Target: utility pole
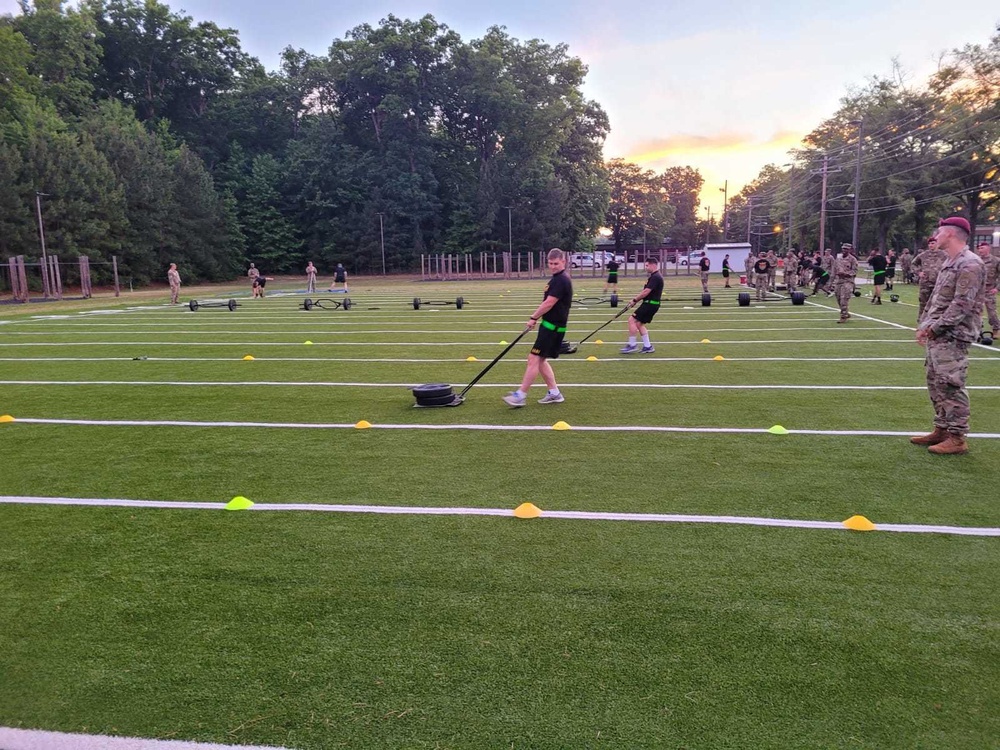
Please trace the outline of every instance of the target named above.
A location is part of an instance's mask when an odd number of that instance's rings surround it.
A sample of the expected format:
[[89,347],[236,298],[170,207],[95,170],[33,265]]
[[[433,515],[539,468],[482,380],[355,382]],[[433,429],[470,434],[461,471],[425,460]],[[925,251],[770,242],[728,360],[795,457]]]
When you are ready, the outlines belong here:
[[707,215],[706,224],[706,244],[711,244],[711,210],[710,206],[706,206]]
[[512,206],[507,206],[505,207],[508,212],[508,236],[509,254],[512,258]]
[[723,216],[722,222],[723,230],[723,242],[728,242],[728,180],[725,180],[723,188],[719,190],[724,193]]
[[747,243],[751,243],[751,230],[753,222],[753,207],[756,196],[749,196],[747,200],[748,204],[748,212],[747,235]]
[[48,194],[36,191],[36,206],[39,230],[41,253],[41,260],[43,287],[43,293],[47,299],[50,295],[50,290],[47,258],[41,207],[41,197],[48,197]]
[[383,214],[382,212],[378,212],[380,223],[380,239],[382,262],[382,276],[386,275],[385,249],[384,244],[384,231]]
[[860,248],[858,247],[859,215],[860,185],[861,165],[863,138],[863,119],[851,121],[851,124],[856,124],[858,128],[857,162],[856,166],[853,217],[852,244],[855,252],[860,258]]
[[820,252],[825,252],[825,228],[827,204],[828,174],[832,173],[841,172],[840,166],[832,170],[829,167],[829,156],[824,154],[823,161],[823,166],[821,170],[812,170],[811,174],[822,174],[821,203],[819,237],[819,248]]
[[792,232],[793,220],[794,198],[793,192],[794,186],[794,165],[791,165],[789,171],[789,214],[787,232],[788,241],[787,242],[786,255],[790,253],[792,248]]

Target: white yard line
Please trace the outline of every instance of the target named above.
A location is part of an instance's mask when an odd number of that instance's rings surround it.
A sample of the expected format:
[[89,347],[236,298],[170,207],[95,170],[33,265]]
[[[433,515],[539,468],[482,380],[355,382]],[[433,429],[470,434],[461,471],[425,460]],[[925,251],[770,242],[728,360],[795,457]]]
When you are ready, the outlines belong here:
[[[165,420],[100,420],[76,419],[25,418],[15,415],[16,421],[8,424],[0,425],[0,429],[10,429],[12,425],[36,424],[125,427],[144,426],[231,428],[322,429],[359,429],[355,423],[271,422]],[[769,434],[769,428],[650,426],[637,425],[609,425],[605,426],[571,426],[571,430],[577,432],[637,432],[715,434]],[[440,424],[399,423],[372,423],[367,429],[387,430],[472,431],[498,431],[521,432],[553,431],[553,425]],[[901,437],[913,436],[913,431],[787,429],[789,435]],[[1000,439],[1000,433],[969,433],[968,438]]]
[[[847,530],[843,522],[759,517],[576,511],[541,510],[541,518],[545,519],[741,525],[838,530]],[[509,508],[486,508],[395,506],[301,503],[256,503],[247,510],[261,512],[329,512],[398,515],[424,515],[447,516],[458,515],[514,517],[514,510]],[[214,502],[164,501],[121,499],[14,496],[0,496],[0,503],[13,504],[100,507],[122,507],[156,509],[225,510],[226,503]],[[937,533],[976,536],[1000,536],[1000,528],[878,523],[875,530],[916,533]]]
[[285,750],[281,748],[243,745],[226,745],[196,742],[80,734],[8,728],[0,727],[0,747],[4,750]]

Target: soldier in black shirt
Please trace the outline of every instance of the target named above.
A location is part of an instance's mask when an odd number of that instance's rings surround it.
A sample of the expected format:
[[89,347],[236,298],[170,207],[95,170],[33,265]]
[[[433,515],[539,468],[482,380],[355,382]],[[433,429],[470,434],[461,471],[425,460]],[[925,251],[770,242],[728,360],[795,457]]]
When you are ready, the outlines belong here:
[[620,265],[616,259],[612,256],[611,260],[607,264],[608,275],[606,284],[603,293],[607,293],[610,286],[612,292],[617,292],[618,276],[618,270]]
[[725,288],[732,288],[729,281],[731,270],[729,258],[730,256],[726,254],[722,262],[722,274],[724,278],[725,282]]
[[566,254],[557,247],[548,252],[548,268],[553,274],[543,294],[543,301],[532,315],[526,325],[528,329],[534,328],[540,319],[541,323],[536,340],[528,356],[526,370],[519,389],[504,396],[503,401],[512,407],[526,406],[527,392],[540,373],[548,389],[547,395],[538,401],[542,404],[560,403],[565,400],[558,387],[552,367],[547,360],[558,357],[567,326],[573,294],[572,283],[566,272]]
[[874,289],[871,304],[882,305],[881,296],[882,287],[885,282],[887,263],[886,258],[882,256],[880,248],[876,247],[869,258],[869,264],[873,271],[873,285]]
[[629,337],[627,345],[621,349],[621,353],[628,354],[640,351],[636,341],[637,334],[642,335],[643,345],[640,353],[649,354],[655,351],[651,343],[646,325],[650,322],[659,309],[664,283],[662,276],[659,272],[659,262],[655,259],[647,259],[644,265],[649,276],[643,290],[632,300],[632,304],[642,302],[629,319]]

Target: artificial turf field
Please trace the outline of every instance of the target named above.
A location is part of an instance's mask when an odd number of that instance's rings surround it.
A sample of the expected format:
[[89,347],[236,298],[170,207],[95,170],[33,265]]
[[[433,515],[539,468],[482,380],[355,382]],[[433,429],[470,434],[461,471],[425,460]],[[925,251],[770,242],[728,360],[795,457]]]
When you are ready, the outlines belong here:
[[[18,420],[0,426],[0,496],[224,502],[240,494],[259,504],[329,504],[507,509],[529,501],[543,509],[540,517],[211,510],[0,504],[0,726],[303,748],[1000,748],[1000,537],[947,534],[546,518],[545,511],[687,514],[838,522],[859,513],[878,523],[1000,528],[1000,438],[972,438],[967,456],[935,457],[888,432],[923,433],[932,427],[920,349],[913,341],[916,287],[896,286],[902,302],[878,307],[856,298],[850,325],[839,325],[832,297],[740,308],[713,278],[714,304],[668,301],[651,326],[656,354],[623,356],[625,315],[555,366],[567,402],[538,406],[545,387],[535,386],[526,408],[511,411],[499,398],[518,383],[532,336],[525,337],[456,408],[415,409],[407,385],[442,381],[461,388],[516,336],[541,297],[540,281],[426,283],[355,280],[352,310],[298,310],[302,295],[245,300],[236,312],[165,306],[162,298],[0,309],[0,412]],[[1000,435],[1000,349],[973,347],[970,378],[974,432]],[[577,341],[617,312],[606,305],[574,305],[568,339]],[[668,278],[666,297],[697,297],[694,280]],[[468,306],[412,309],[411,298],[453,300],[462,294]],[[185,299],[243,295],[242,287],[185,290]],[[752,429],[756,432],[649,432],[648,427]],[[585,277],[574,282],[581,297],[599,295],[602,280]],[[43,423],[24,420],[87,420],[106,424]],[[624,300],[642,284],[626,278]],[[801,434],[801,429],[870,434]],[[764,433],[777,424],[793,434]]]

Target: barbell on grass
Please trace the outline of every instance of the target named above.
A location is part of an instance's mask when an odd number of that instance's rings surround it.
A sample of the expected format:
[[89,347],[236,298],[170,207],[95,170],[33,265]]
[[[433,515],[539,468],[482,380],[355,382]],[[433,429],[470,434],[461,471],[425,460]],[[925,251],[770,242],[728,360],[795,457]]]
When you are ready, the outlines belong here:
[[330,310],[342,309],[346,310],[350,310],[353,304],[349,296],[341,300],[319,298],[314,300],[309,298],[304,299],[299,309],[310,311],[315,308]]
[[423,306],[447,306],[454,305],[458,310],[462,309],[466,303],[463,297],[460,296],[455,299],[455,302],[438,300],[422,300],[418,297],[413,298],[412,306],[414,310],[419,310]]
[[227,309],[232,312],[237,308],[241,306],[236,300],[232,299],[225,302],[219,301],[200,302],[194,299],[190,299],[188,305],[190,310],[194,312],[200,309],[210,309],[212,308]]
[[617,308],[619,303],[619,297],[617,293],[613,293],[608,297],[582,297],[574,300],[576,304],[593,305],[602,304],[608,302],[612,308]]

